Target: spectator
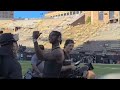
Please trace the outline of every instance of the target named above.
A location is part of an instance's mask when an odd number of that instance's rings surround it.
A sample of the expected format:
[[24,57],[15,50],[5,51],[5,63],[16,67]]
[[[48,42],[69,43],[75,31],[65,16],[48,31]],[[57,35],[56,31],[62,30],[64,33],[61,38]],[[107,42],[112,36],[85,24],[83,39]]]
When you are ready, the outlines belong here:
[[[33,75],[32,73],[33,78],[36,78],[39,77],[37,78],[42,77],[44,66],[44,61],[38,59],[36,55],[37,54],[34,54],[31,60],[31,62],[33,73],[32,71]],[[39,47],[42,49],[40,50],[44,50],[44,46],[43,45],[39,45]]]
[[0,35],[0,47],[1,45],[0,50],[0,78],[7,79],[22,79],[22,71],[21,66],[17,59],[17,55],[18,47],[17,40],[15,39],[13,34],[9,33],[5,33],[5,34]]

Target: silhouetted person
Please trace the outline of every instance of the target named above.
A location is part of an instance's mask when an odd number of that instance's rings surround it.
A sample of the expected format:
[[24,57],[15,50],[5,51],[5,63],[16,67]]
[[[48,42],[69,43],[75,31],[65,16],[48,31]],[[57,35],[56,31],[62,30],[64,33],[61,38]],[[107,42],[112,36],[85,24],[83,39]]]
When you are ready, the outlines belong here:
[[14,37],[13,34],[9,33],[4,34],[0,35],[0,47],[1,45],[0,50],[0,78],[7,79],[22,79],[22,71],[21,66],[17,59],[17,55],[18,47],[17,41]]

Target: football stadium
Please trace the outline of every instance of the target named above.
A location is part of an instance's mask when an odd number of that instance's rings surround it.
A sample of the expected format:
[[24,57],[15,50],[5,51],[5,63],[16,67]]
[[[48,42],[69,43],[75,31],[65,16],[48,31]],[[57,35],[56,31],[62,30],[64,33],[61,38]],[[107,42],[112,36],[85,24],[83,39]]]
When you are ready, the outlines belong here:
[[[62,42],[60,46],[63,50],[65,42],[68,38],[74,40],[74,47],[71,53],[70,54],[71,59],[75,62],[81,61],[79,66],[83,66],[86,63],[92,63],[92,64],[94,68],[93,70],[96,75],[96,77],[101,77],[105,75],[111,74],[120,73],[120,11],[49,11],[45,13],[44,18],[14,18],[14,11],[0,11],[0,31],[3,33],[11,33],[17,36],[19,49],[17,55],[18,61],[20,62],[22,69],[22,75],[24,76],[28,70],[28,69],[32,68],[31,63],[31,59],[35,52],[33,40],[33,36],[32,36],[34,31],[38,31],[42,33],[38,39],[38,44],[40,44],[44,46],[47,53],[51,48],[52,46],[49,42],[49,38],[48,40],[49,34],[53,31],[59,31],[62,35]],[[120,75],[117,77],[120,78]]]

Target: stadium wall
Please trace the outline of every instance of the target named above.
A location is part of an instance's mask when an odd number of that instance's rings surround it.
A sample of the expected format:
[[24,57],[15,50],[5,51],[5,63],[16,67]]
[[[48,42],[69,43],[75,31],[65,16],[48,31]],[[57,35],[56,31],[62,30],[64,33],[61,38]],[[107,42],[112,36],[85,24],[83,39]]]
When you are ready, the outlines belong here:
[[0,19],[3,18],[3,19],[6,18],[14,18],[14,11],[0,11]]
[[119,19],[119,16],[120,12],[118,11],[103,11],[103,20],[100,20],[99,15],[100,15],[100,11],[91,11],[91,22],[92,24],[100,22],[108,23],[110,19],[115,18]]

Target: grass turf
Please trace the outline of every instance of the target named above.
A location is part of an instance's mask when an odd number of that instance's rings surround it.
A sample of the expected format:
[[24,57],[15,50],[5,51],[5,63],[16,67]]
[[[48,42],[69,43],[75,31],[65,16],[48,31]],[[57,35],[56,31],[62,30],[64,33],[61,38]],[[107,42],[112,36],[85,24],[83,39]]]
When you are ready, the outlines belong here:
[[[120,73],[120,64],[93,64],[94,68],[94,71],[98,77],[99,76],[105,75],[111,73]],[[22,67],[22,71],[23,75],[27,72],[28,68],[32,68],[31,67],[30,61],[20,61],[20,63]]]

